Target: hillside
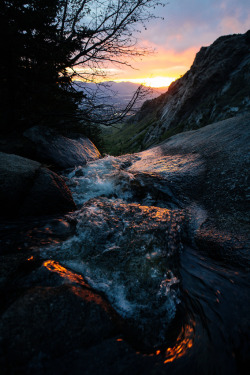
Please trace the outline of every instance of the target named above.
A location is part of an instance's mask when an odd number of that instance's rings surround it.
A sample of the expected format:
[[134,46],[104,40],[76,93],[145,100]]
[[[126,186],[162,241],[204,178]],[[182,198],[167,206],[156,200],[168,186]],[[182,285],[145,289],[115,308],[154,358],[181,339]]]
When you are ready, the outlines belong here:
[[200,48],[189,71],[182,77],[171,84],[167,92],[154,99],[144,102],[139,112],[126,124],[120,129],[113,132],[109,137],[110,144],[114,138],[116,145],[114,151],[116,153],[140,151],[158,143],[177,133],[202,127],[215,122],[223,120],[250,110],[250,31],[244,33],[219,37],[211,46]]

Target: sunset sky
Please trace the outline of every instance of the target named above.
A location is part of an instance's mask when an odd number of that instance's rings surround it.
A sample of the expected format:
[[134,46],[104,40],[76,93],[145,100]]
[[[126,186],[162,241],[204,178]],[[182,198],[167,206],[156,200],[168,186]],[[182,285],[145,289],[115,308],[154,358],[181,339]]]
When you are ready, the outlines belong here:
[[[155,48],[155,54],[146,56],[140,61],[135,61],[132,63],[135,69],[123,67],[113,67],[110,71],[113,75],[111,78],[116,80],[145,81],[146,84],[154,86],[168,86],[172,80],[178,78],[188,70],[201,46],[208,46],[220,36],[235,33],[245,33],[250,27],[250,0],[168,0],[164,8],[160,7],[155,11],[156,15],[166,18],[163,20],[159,19],[151,21],[147,26],[147,30],[142,30],[140,37],[140,44]],[[146,80],[146,78],[151,78],[151,82]],[[162,78],[155,77],[165,77],[165,80]]]

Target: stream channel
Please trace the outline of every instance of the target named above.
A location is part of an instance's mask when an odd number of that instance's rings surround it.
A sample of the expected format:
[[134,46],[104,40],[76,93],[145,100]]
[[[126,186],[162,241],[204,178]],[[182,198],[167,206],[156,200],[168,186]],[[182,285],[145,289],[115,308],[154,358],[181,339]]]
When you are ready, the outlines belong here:
[[[247,374],[249,335],[249,275],[246,267],[228,263],[224,260],[211,258],[208,253],[196,245],[193,236],[194,232],[206,218],[206,213],[202,208],[186,202],[184,197],[175,197],[163,175],[132,169],[137,156],[129,155],[116,158],[109,156],[70,171],[66,171],[64,175],[78,208],[76,212],[67,215],[61,219],[67,228],[68,223],[74,226],[74,232],[69,234],[67,238],[48,241],[38,245],[31,244],[32,252],[37,252],[46,266],[51,271],[73,275],[80,282],[86,283],[106,298],[117,313],[122,323],[120,333],[116,339],[118,344],[124,342],[135,354],[133,370],[120,369],[117,373],[152,374]],[[52,227],[48,224],[45,228],[49,233]],[[98,357],[92,360],[98,362]]]

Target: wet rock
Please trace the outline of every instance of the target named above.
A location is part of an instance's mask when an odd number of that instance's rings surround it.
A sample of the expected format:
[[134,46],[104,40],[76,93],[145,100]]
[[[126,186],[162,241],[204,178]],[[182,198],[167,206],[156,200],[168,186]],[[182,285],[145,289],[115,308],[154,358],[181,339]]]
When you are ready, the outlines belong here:
[[0,290],[8,285],[17,275],[19,270],[27,260],[27,259],[31,256],[24,253],[19,254],[1,255],[0,260]]
[[161,147],[157,147],[150,150],[140,153],[140,159],[134,163],[128,168],[128,172],[133,173],[136,178],[136,182],[144,185],[144,190],[151,194],[152,197],[155,197],[156,201],[161,200],[166,204],[168,202],[175,204],[177,207],[182,205],[188,199],[197,199],[197,197],[201,192],[206,172],[206,167],[204,161],[200,155],[193,155],[191,152],[184,155],[179,153],[173,154],[163,153]]
[[16,155],[10,154],[0,153],[0,198],[1,212],[2,214],[9,213],[14,210],[16,212],[24,199],[28,191],[32,185],[35,179],[36,174],[41,166],[41,164],[32,160],[27,159]]
[[249,214],[246,209],[249,191],[249,177],[250,157],[249,153],[250,133],[250,113],[238,116],[209,125],[200,129],[178,134],[170,138],[159,146],[137,154],[139,158],[127,171],[134,173],[145,173],[152,176],[157,176],[162,179],[168,189],[170,186],[174,194],[190,200],[204,207],[208,212],[208,219],[214,222],[213,226],[232,233],[249,233]]
[[75,350],[67,353],[67,356],[65,356],[48,361],[45,362],[43,369],[39,371],[36,363],[32,363],[28,372],[28,374],[33,375],[35,370],[36,375],[48,374],[49,375],[62,374],[60,373],[79,375],[83,374],[86,375],[106,375],[129,374],[134,375],[157,374],[163,374],[165,369],[159,372],[153,367],[156,361],[155,358],[144,356],[137,353],[123,340],[119,338],[112,338],[104,341],[87,349]]
[[80,165],[85,165],[87,161],[96,160],[101,156],[94,144],[87,138],[80,135],[75,138],[68,138],[58,134],[54,131],[46,127],[36,126],[25,131],[24,135],[36,145],[36,159],[53,165],[54,166],[62,169],[73,168]]
[[1,176],[0,185],[0,194],[1,216],[30,215],[44,215],[71,211],[75,209],[75,205],[70,192],[63,180],[60,176],[46,168],[43,168],[40,163],[16,155],[0,153],[0,172]]
[[74,210],[76,208],[73,200],[70,191],[61,177],[55,173],[46,168],[40,168],[33,185],[31,188],[27,197],[24,201],[20,208],[20,215],[45,215],[57,213],[62,213]]
[[30,251],[37,251],[41,248],[50,244],[64,240],[73,234],[75,230],[75,222],[68,215],[63,217],[59,216],[60,214],[50,216],[24,216],[7,220],[3,218],[0,222],[0,254],[21,253],[26,253]]
[[164,341],[167,329],[175,316],[180,297],[178,285],[178,257],[181,246],[181,223],[184,219],[181,211],[169,210],[165,208],[142,206],[138,204],[128,204],[118,200],[111,200],[104,198],[90,200],[85,204],[80,212],[76,214],[78,222],[75,235],[59,247],[52,246],[53,257],[61,261],[69,267],[83,274],[85,278],[92,287],[105,293],[112,304],[119,313],[130,322],[133,330],[137,330],[141,340],[148,346],[154,346]]
[[72,234],[73,234],[74,228],[74,226],[70,223],[64,219],[55,219],[45,225],[46,230],[50,232],[54,236],[63,238],[67,237]]
[[228,264],[236,265],[245,268],[245,269],[250,268],[250,255],[248,250],[250,247],[250,243],[248,238],[240,235],[236,236],[229,232],[225,232],[218,231],[218,229],[210,226],[205,223],[202,227],[197,230],[195,234],[195,243],[199,248],[201,252],[208,253],[210,257],[220,261],[224,261]]
[[21,156],[30,159],[35,160],[35,148],[34,144],[17,131],[14,131],[13,133],[1,135],[0,144],[0,151],[9,154],[13,154]]
[[46,260],[27,275],[19,279],[19,285],[23,288],[32,288],[38,286],[47,287],[51,287],[60,286],[64,284],[75,285],[80,285],[85,287],[91,289],[90,287],[84,279],[82,275],[77,274],[68,268],[66,268],[59,263],[53,260]]
[[44,363],[58,356],[67,356],[68,352],[72,351],[78,348],[85,348],[99,343],[108,337],[113,336],[115,331],[112,316],[112,310],[106,302],[99,296],[87,289],[71,285],[64,285],[57,287],[37,287],[27,292],[8,307],[2,315],[0,323],[0,360],[1,368],[6,370],[9,373],[27,373],[27,369],[33,364],[38,369],[43,369]]

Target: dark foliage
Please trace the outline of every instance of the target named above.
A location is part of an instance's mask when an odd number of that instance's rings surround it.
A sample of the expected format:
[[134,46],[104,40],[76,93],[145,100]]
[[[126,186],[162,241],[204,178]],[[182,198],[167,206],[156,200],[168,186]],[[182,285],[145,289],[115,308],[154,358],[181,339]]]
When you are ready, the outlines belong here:
[[2,130],[18,129],[22,130],[38,122],[50,124],[57,124],[64,119],[66,113],[77,111],[77,103],[80,98],[80,94],[73,91],[70,87],[70,79],[67,75],[66,70],[70,56],[75,46],[65,42],[61,36],[55,21],[60,1],[56,0],[11,0],[2,2],[0,13],[0,38],[2,57],[0,61],[0,77],[1,81],[0,100],[0,118]]
[[[114,1],[106,0],[2,0],[0,10],[0,47],[2,57],[0,61],[0,122],[2,133],[17,130],[21,131],[36,124],[52,126],[66,132],[74,130],[80,131],[87,124],[88,132],[92,124],[117,122],[117,111],[108,108],[108,114],[102,116],[100,105],[96,106],[94,98],[88,97],[86,93],[77,92],[72,85],[72,80],[77,76],[86,81],[95,81],[104,77],[105,63],[117,63],[130,65],[126,58],[130,56],[141,56],[146,52],[137,48],[134,34],[136,30],[135,25],[139,23],[143,24],[152,17],[150,12],[151,8],[158,4],[157,0]],[[129,111],[140,94],[140,89],[132,99],[124,113]]]

